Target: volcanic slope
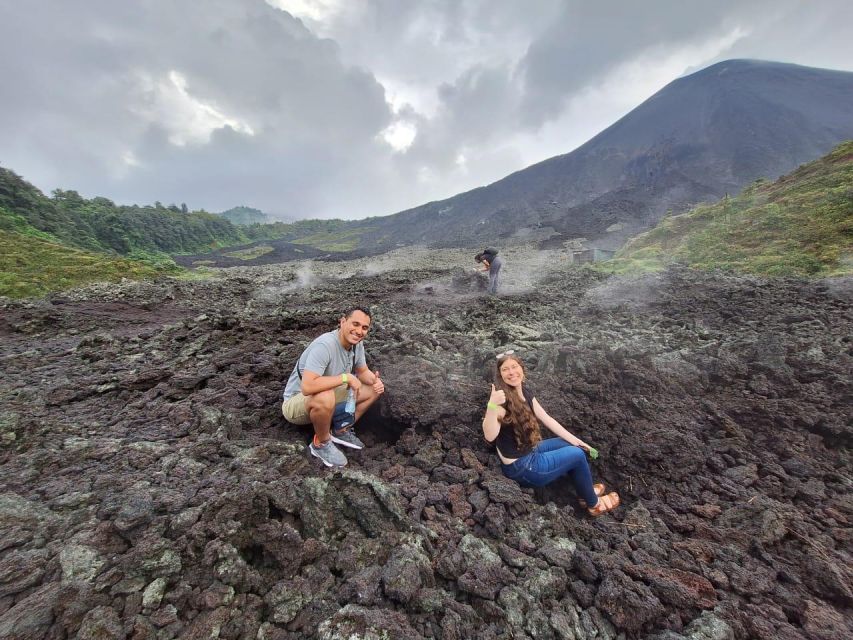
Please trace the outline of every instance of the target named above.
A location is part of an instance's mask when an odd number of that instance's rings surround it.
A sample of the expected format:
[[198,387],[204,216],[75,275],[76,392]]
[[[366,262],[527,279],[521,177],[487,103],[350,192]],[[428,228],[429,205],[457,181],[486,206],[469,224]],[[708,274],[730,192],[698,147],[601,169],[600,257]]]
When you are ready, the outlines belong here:
[[[853,73],[754,60],[728,60],[673,81],[621,119],[572,152],[539,163],[483,187],[390,216],[365,220],[366,233],[361,238],[362,246],[426,243],[461,246],[495,242],[519,234],[557,232],[556,240],[576,237],[599,238],[598,245],[617,247],[627,237],[653,225],[669,210],[678,213],[699,202],[714,201],[759,178],[773,179],[829,152],[834,146],[853,137]],[[614,224],[624,225],[618,233],[605,233]]]
[[840,145],[825,157],[803,166],[774,182],[756,181],[735,198],[726,198],[712,205],[700,206],[684,214],[665,218],[654,229],[631,240],[606,267],[617,270],[658,267],[672,260],[703,268],[724,268],[765,275],[836,275],[853,272],[853,140]]
[[[507,254],[505,297],[483,297],[476,275],[455,268],[469,253],[408,251],[371,261],[228,270],[216,281],[97,285],[40,301],[4,302],[0,319],[4,376],[0,408],[0,637],[17,638],[443,638],[842,638],[853,634],[851,557],[851,281],[734,277],[679,268],[630,281],[564,266],[559,254]],[[388,392],[358,430],[368,449],[351,453],[347,469],[333,474],[305,455],[307,431],[284,424],[279,409],[281,389],[301,349],[355,300],[374,306],[374,326],[367,340],[368,362],[380,370]],[[568,481],[532,492],[505,479],[480,432],[495,352],[514,347],[528,365],[531,387],[548,412],[601,451],[592,473],[622,495],[623,507],[594,521],[579,508]],[[527,261],[539,279],[532,281],[516,267]]]

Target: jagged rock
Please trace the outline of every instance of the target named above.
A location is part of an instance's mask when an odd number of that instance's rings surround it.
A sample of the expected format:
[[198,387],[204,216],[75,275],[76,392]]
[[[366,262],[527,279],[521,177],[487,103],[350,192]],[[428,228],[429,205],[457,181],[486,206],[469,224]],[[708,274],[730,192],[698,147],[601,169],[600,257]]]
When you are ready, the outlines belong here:
[[20,640],[40,640],[54,621],[56,604],[58,599],[59,587],[57,583],[48,583],[25,598],[19,601],[0,616],[0,638],[14,638]]
[[195,617],[186,630],[180,635],[187,640],[206,640],[217,637],[231,615],[231,610],[227,608],[223,607],[212,611],[200,613],[197,617]]
[[648,565],[639,565],[630,569],[630,575],[639,578],[649,585],[654,593],[662,602],[686,609],[709,609],[714,607],[717,601],[716,594],[712,584],[705,578],[696,574],[671,568]]
[[828,640],[836,638],[849,637],[853,628],[849,617],[845,617],[832,607],[808,599],[805,604],[805,609],[803,613],[804,623],[803,627],[808,637],[818,640]]
[[662,617],[665,611],[664,606],[651,590],[640,582],[634,581],[620,571],[614,571],[607,574],[602,581],[595,600],[596,606],[604,612],[616,627],[632,632],[638,632],[647,624]]
[[326,541],[339,530],[343,530],[353,523],[360,527],[370,537],[378,536],[390,526],[404,528],[409,526],[394,490],[377,478],[357,471],[343,471],[337,476],[329,479],[309,478],[300,486],[298,499],[302,505],[300,515],[307,535]]
[[235,594],[235,589],[231,586],[216,582],[202,592],[201,596],[201,600],[205,608],[210,609],[214,609],[231,604],[233,602]]
[[92,582],[106,562],[95,549],[84,545],[72,544],[63,548],[59,555],[59,560],[62,571],[63,582],[81,580],[88,582]]
[[848,606],[853,605],[853,569],[848,565],[838,565],[824,558],[818,557],[812,561],[812,569],[805,574],[804,580],[815,592],[831,601],[841,602]]
[[15,412],[9,411],[2,411],[0,414],[0,446],[8,446],[13,444],[18,438],[18,431],[20,423],[19,415]]
[[550,623],[558,640],[578,640],[583,637],[578,614],[574,607],[570,605],[564,605],[557,611],[552,612],[550,619]]
[[504,567],[499,556],[480,540],[469,534],[464,536],[453,556],[455,571],[459,575],[457,582],[460,589],[484,598],[493,599],[503,584],[514,582],[514,575]]
[[0,599],[17,594],[32,586],[40,584],[45,574],[45,567],[48,557],[47,551],[43,549],[37,549],[28,551],[13,551],[5,553],[0,562]]
[[571,569],[573,564],[573,557],[578,545],[574,541],[563,538],[558,538],[554,540],[547,542],[540,552],[543,557],[551,564],[562,567],[566,569]]
[[391,598],[402,603],[409,603],[421,587],[432,587],[435,583],[430,560],[418,544],[405,544],[393,551],[381,574],[384,592]]
[[153,516],[154,508],[151,496],[146,492],[134,491],[121,497],[122,505],[118,512],[113,520],[114,524],[119,531],[127,532],[150,521]]
[[54,530],[61,525],[62,520],[47,507],[33,502],[13,493],[0,493],[0,529],[4,533],[1,545],[3,549],[21,544],[33,542],[42,547]]
[[362,605],[371,605],[376,603],[380,597],[379,591],[382,584],[382,578],[383,570],[377,566],[373,566],[363,569],[351,578],[342,588],[341,595],[346,601]]
[[178,618],[176,606],[169,604],[158,609],[149,616],[150,621],[157,627],[165,627],[176,622]]
[[142,599],[142,606],[145,608],[158,608],[162,600],[167,584],[167,579],[160,577],[150,583],[143,592]]
[[694,620],[686,627],[684,632],[685,636],[688,640],[733,640],[735,636],[731,627],[725,622],[715,615],[709,612],[703,612],[699,617]]
[[272,621],[278,624],[288,623],[294,619],[306,603],[312,599],[312,594],[308,592],[307,587],[302,580],[297,581],[284,581],[277,584],[267,593],[264,601],[270,611],[270,617]]
[[76,637],[81,640],[123,640],[127,637],[118,614],[112,607],[102,606],[93,609],[87,614],[83,620],[80,628]]
[[504,504],[516,504],[525,501],[525,495],[517,483],[506,478],[495,476],[483,481],[483,485],[489,493],[490,499],[494,502]]
[[329,619],[322,622],[318,629],[318,639],[323,640],[347,640],[356,637],[366,640],[419,640],[424,637],[412,628],[402,614],[391,610],[379,609],[369,609],[356,605],[347,605]]
[[[849,408],[838,400],[851,394],[849,343],[838,337],[852,334],[849,287],[832,281],[768,280],[681,269],[629,281],[537,257],[536,287],[515,281],[507,263],[508,296],[485,298],[468,286],[453,288],[453,269],[471,253],[408,253],[378,272],[361,264],[316,262],[314,286],[299,289],[295,265],[225,272],[216,280],[95,286],[40,301],[2,303],[3,387],[0,414],[0,636],[43,638],[125,633],[136,640],[180,637],[276,639],[360,636],[473,638],[528,637],[555,638],[833,638],[851,636],[848,558],[853,507],[849,498]],[[353,293],[375,310],[367,346],[368,364],[381,370],[388,392],[357,426],[366,450],[346,452],[350,463],[343,471],[329,471],[305,453],[310,430],[285,424],[279,411],[282,385],[304,345],[330,327]],[[522,354],[534,394],[551,415],[602,453],[591,465],[595,479],[620,492],[623,505],[613,513],[593,520],[579,507],[570,479],[534,491],[504,477],[480,427],[496,352],[511,348]]]
[[543,570],[537,568],[527,572],[521,586],[523,590],[537,600],[558,599],[562,596],[566,589],[567,583],[567,576],[565,571],[560,568],[553,567]]

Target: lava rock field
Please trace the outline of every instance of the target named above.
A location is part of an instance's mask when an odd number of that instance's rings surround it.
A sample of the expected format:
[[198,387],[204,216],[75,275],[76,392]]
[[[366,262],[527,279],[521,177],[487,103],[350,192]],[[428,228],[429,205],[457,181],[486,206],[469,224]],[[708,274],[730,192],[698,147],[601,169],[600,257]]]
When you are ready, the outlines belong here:
[[[282,640],[294,638],[483,639],[836,639],[853,636],[851,401],[853,361],[853,280],[765,279],[682,269],[632,278],[608,276],[568,264],[561,252],[506,251],[503,295],[486,297],[469,252],[412,250],[342,263],[305,263],[222,270],[209,280],[96,285],[38,300],[0,302],[0,637],[14,639],[209,639]],[[355,303],[372,306],[374,324],[365,342],[369,367],[379,369],[388,391],[358,425],[366,450],[350,453],[346,469],[332,472],[306,454],[309,431],[286,423],[279,412],[282,388],[302,348]],[[505,479],[480,427],[497,352],[511,348],[524,359],[535,395],[552,416],[600,451],[592,474],[623,498],[617,511],[592,520],[579,505],[568,480],[532,491]]]

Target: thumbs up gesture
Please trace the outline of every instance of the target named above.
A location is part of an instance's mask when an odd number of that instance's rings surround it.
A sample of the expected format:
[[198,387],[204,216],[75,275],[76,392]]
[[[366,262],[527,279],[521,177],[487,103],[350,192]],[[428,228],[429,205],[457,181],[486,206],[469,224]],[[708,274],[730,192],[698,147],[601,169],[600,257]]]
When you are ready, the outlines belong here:
[[491,384],[491,392],[489,402],[499,405],[504,405],[506,401],[506,397],[505,392],[501,389],[496,389],[494,384]]
[[379,376],[379,371],[378,369],[374,371],[375,380],[372,386],[374,391],[377,395],[381,395],[385,389],[384,384]]

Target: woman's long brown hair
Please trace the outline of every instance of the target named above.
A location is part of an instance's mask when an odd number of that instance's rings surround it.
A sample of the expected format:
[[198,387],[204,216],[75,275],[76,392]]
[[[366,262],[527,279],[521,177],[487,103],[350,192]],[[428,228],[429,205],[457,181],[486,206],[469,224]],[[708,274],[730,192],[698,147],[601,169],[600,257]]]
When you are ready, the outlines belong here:
[[507,355],[497,360],[495,375],[495,388],[504,390],[506,397],[506,412],[500,423],[512,426],[515,440],[519,451],[526,452],[536,446],[542,439],[538,420],[526,400],[520,397],[515,389],[505,383],[500,374],[500,367],[509,360],[517,362],[522,369],[522,372],[526,375],[525,367],[519,358],[513,355]]

